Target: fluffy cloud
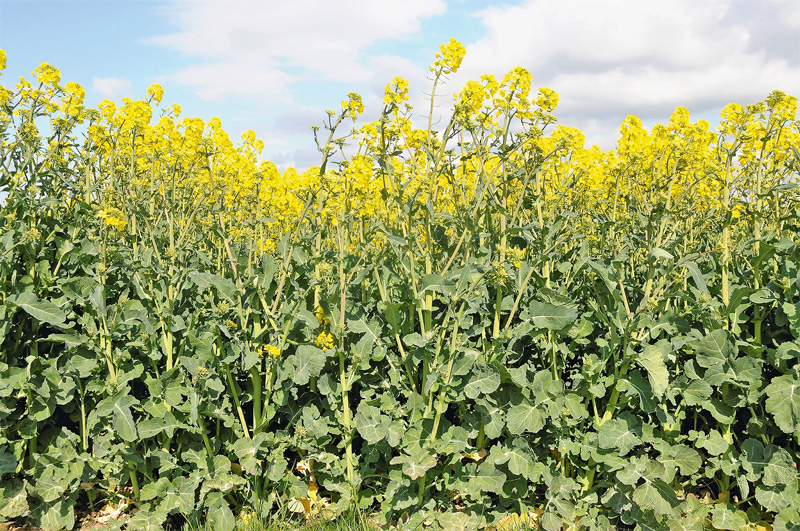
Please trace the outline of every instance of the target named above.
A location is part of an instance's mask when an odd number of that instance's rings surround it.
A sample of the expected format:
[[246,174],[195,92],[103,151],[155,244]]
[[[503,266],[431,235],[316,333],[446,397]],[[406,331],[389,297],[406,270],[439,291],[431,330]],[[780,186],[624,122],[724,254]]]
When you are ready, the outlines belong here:
[[123,96],[130,96],[132,90],[132,86],[131,82],[125,79],[113,78],[93,78],[93,90],[100,99],[104,98],[112,100],[117,100]]
[[198,94],[207,99],[217,99],[222,96],[287,95],[287,84],[306,79],[317,79],[321,81],[345,81],[353,83],[368,81],[372,75],[368,62],[369,48],[381,41],[406,38],[418,32],[423,19],[445,12],[446,6],[443,0],[407,0],[403,2],[388,0],[296,0],[289,2],[242,0],[174,0],[161,12],[179,28],[176,32],[151,38],[149,42],[162,45],[203,61],[178,72],[172,78],[197,89]]
[[562,122],[588,129],[590,138],[607,147],[613,145],[616,129],[627,114],[636,114],[646,120],[666,120],[676,105],[686,106],[696,115],[713,114],[730,102],[751,103],[762,99],[774,88],[796,95],[800,89],[800,6],[795,0],[706,0],[700,3],[693,0],[563,0],[557,4],[543,0],[527,0],[515,6],[492,7],[477,13],[486,29],[485,37],[467,46],[467,57],[457,79],[462,82],[488,72],[500,75],[516,65],[531,70],[536,86],[547,86],[559,92],[561,100],[557,114]]

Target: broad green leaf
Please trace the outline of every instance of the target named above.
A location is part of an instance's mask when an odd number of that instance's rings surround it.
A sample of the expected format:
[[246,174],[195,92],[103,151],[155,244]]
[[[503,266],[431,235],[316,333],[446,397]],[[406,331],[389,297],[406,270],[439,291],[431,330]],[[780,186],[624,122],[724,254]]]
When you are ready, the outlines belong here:
[[167,489],[162,499],[161,505],[171,510],[176,509],[186,514],[192,511],[195,507],[196,486],[199,481],[198,476],[180,476],[175,478]]
[[800,494],[798,494],[798,482],[795,480],[789,484],[769,487],[758,485],[755,489],[755,496],[758,503],[768,510],[774,512],[778,512],[789,507],[796,507],[800,506]]
[[629,415],[622,414],[619,418],[609,420],[602,424],[598,432],[598,441],[600,448],[607,449],[618,449],[618,455],[623,456],[635,447],[641,444],[641,440],[638,435],[635,420]]
[[529,315],[533,322],[537,327],[557,331],[562,329],[570,325],[577,320],[579,313],[570,306],[564,305],[555,305],[547,303],[533,301],[529,308]]
[[135,442],[137,438],[136,429],[136,424],[133,420],[133,416],[131,412],[130,404],[125,400],[120,400],[114,403],[114,430],[124,441]]
[[374,444],[384,439],[387,435],[390,418],[381,414],[381,409],[369,405],[362,401],[358,407],[355,417],[356,428],[361,436],[370,444]]
[[702,273],[698,267],[693,261],[688,261],[681,264],[688,269],[696,286],[700,291],[702,293],[709,293],[707,285]]
[[389,464],[401,464],[403,473],[413,480],[419,479],[430,469],[437,465],[437,456],[421,450],[412,455],[406,454],[394,457]]
[[75,514],[73,504],[65,500],[58,500],[44,505],[39,511],[41,511],[40,524],[41,528],[45,531],[60,531],[64,529],[72,529],[75,524]]
[[87,337],[73,334],[49,334],[51,335],[41,340],[44,341],[62,343],[69,348],[71,348],[82,345],[86,343],[88,339]]
[[176,420],[174,414],[168,411],[163,418],[149,418],[142,421],[137,425],[138,432],[140,438],[144,439],[156,436],[160,433],[166,431],[169,438],[173,437],[176,430],[186,428],[186,425]]
[[413,347],[422,348],[426,346],[429,342],[430,338],[429,336],[423,336],[416,332],[403,336],[402,340],[405,345],[409,347]]
[[24,292],[19,294],[8,297],[7,301],[11,304],[21,309],[39,321],[56,326],[62,325],[66,320],[66,314],[56,305],[48,301],[38,299],[32,292]]
[[485,524],[485,517],[479,515],[474,513],[458,512],[446,512],[438,515],[437,520],[443,531],[471,531],[484,528]]
[[796,508],[787,508],[782,510],[776,515],[773,526],[773,531],[800,531],[800,509]]
[[679,518],[671,518],[667,520],[667,528],[671,531],[705,531],[704,521],[702,518],[691,515],[690,515]]
[[616,389],[621,392],[625,393],[629,396],[633,394],[639,397],[639,404],[642,410],[647,413],[651,413],[655,411],[656,405],[653,399],[653,393],[651,383],[643,377],[639,370],[632,370],[625,376],[620,378],[616,384]]
[[70,482],[65,476],[65,472],[62,467],[51,466],[46,468],[40,477],[36,480],[35,487],[36,493],[40,498],[46,502],[52,502],[60,498],[68,487]]
[[692,380],[684,390],[683,393],[683,398],[687,405],[693,406],[698,405],[702,405],[710,398],[713,393],[713,388],[704,380]]
[[0,476],[7,473],[14,473],[16,470],[18,462],[16,458],[13,454],[6,453],[3,449],[0,448]]
[[661,340],[655,345],[646,345],[641,353],[637,355],[636,360],[647,372],[650,383],[653,391],[658,398],[662,398],[669,385],[669,374],[664,359],[671,350],[671,346],[668,340]]
[[236,521],[227,501],[221,498],[220,501],[215,503],[209,508],[207,517],[210,528],[216,531],[233,531],[236,526]]
[[387,302],[385,303],[381,302],[378,308],[382,308],[384,316],[389,324],[391,328],[392,333],[399,333],[402,323],[402,315],[401,311],[402,305],[398,303]]
[[27,500],[26,484],[18,478],[13,478],[9,481],[0,481],[0,516],[7,518],[16,518],[24,516],[29,512],[29,508]]
[[637,487],[634,491],[632,497],[633,501],[641,507],[653,510],[658,516],[674,516],[680,503],[674,489],[661,480],[650,481],[646,480],[643,484]]
[[797,478],[797,468],[790,454],[784,449],[774,445],[770,445],[765,448],[765,458],[769,458],[768,462],[764,470],[762,481],[765,486],[775,486],[781,484],[788,484]]
[[732,359],[736,353],[736,348],[731,339],[729,331],[722,329],[716,329],[699,340],[695,340],[690,343],[696,352],[696,362],[702,367],[707,368]]
[[506,475],[501,471],[497,469],[491,461],[485,460],[479,465],[472,463],[468,463],[465,467],[466,474],[461,477],[461,491],[466,493],[478,499],[485,493],[491,492],[496,493],[500,493],[506,480]]
[[482,361],[478,361],[473,367],[468,383],[464,386],[464,394],[469,398],[474,399],[482,395],[489,394],[495,391],[499,386],[501,382],[501,377],[497,368]]
[[668,448],[661,456],[658,460],[666,467],[674,467],[678,468],[682,476],[690,476],[699,470],[702,463],[702,459],[696,450],[687,446],[680,444],[676,444]]
[[[510,446],[506,446],[498,450],[499,454],[495,460],[495,464],[507,463],[510,473],[519,475],[530,481],[536,481],[537,479],[535,472],[535,459],[528,443],[523,437],[515,437]],[[495,455],[495,449],[491,453]]]
[[776,378],[766,387],[765,392],[768,397],[765,404],[766,411],[774,416],[775,422],[783,432],[791,434],[800,431],[800,381],[790,374],[787,374]]
[[202,290],[212,286],[218,290],[218,293],[222,295],[229,300],[233,302],[236,289],[235,284],[230,280],[224,277],[215,274],[194,271],[189,274],[189,278]]
[[544,426],[544,420],[539,409],[538,409],[526,401],[520,404],[511,406],[508,411],[507,416],[507,427],[512,435],[519,435],[526,432],[535,433],[539,432]]
[[747,522],[747,518],[745,513],[737,510],[732,506],[717,504],[712,510],[712,524],[715,529],[724,530],[738,531],[746,526]]
[[324,351],[312,345],[300,345],[297,349],[296,353],[288,357],[286,361],[289,368],[289,373],[296,385],[305,385],[309,382],[311,378],[319,376],[325,364],[327,357]]
[[157,480],[152,482],[148,482],[141,488],[140,495],[140,501],[147,501],[162,498],[170,486],[169,478],[161,477]]
[[705,448],[711,456],[722,455],[729,448],[729,444],[717,430],[711,430],[707,437],[699,439],[696,444],[698,447]]
[[768,288],[763,288],[750,295],[750,301],[757,304],[765,304],[774,302],[780,299],[779,295],[775,293],[775,292]]

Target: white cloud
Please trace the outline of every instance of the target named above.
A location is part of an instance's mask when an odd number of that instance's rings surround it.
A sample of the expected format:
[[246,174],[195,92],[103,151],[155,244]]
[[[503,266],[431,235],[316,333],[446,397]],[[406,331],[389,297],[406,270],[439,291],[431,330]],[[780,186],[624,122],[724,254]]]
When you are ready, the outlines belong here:
[[[796,0],[770,0],[763,2],[748,0],[608,0],[563,0],[557,3],[541,0],[527,0],[515,6],[492,7],[477,14],[486,28],[486,37],[467,46],[467,56],[456,78],[459,84],[488,72],[500,77],[511,68],[521,65],[531,71],[536,86],[548,86],[560,94],[561,102],[556,112],[562,123],[592,129],[591,139],[601,139],[604,148],[613,145],[619,123],[628,114],[637,114],[644,118],[666,120],[674,106],[683,105],[695,114],[717,111],[731,101],[750,103],[764,98],[774,88],[797,95],[800,90],[800,41],[791,28],[799,23],[800,9]],[[768,38],[767,30],[788,37],[783,39]]]
[[93,91],[101,98],[113,100],[117,100],[123,97],[131,97],[132,89],[132,83],[126,79],[114,78],[93,78]]
[[420,30],[421,20],[445,12],[445,0],[407,0],[401,3],[390,0],[295,0],[291,2],[244,0],[172,0],[170,6],[162,11],[179,28],[176,32],[151,38],[149,42],[172,48],[190,57],[200,58],[203,62],[178,71],[173,78],[197,89],[199,95],[207,99],[217,99],[223,96],[287,95],[286,86],[294,81],[305,80],[363,82],[373,77],[369,65],[370,47],[381,41],[408,38]]

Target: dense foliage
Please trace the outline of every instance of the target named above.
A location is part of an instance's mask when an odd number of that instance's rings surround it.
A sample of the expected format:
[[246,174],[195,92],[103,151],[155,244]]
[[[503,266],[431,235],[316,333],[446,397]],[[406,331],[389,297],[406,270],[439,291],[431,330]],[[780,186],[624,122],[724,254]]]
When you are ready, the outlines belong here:
[[[84,108],[83,89],[45,63],[13,90],[0,87],[0,511],[0,518],[30,517],[48,531],[74,527],[76,505],[130,502],[138,507],[129,529],[159,529],[168,517],[207,518],[221,531],[232,529],[235,514],[269,514],[281,507],[308,514],[334,514],[354,505],[403,528],[469,529],[526,522],[544,529],[683,529],[798,528],[800,524],[800,250],[798,243],[800,136],[796,99],[776,91],[754,106],[727,105],[716,132],[678,108],[667,125],[646,130],[635,116],[625,120],[617,149],[586,148],[580,130],[553,125],[557,95],[547,88],[531,95],[531,75],[523,69],[469,83],[455,97],[452,118],[441,131],[413,128],[406,81],[397,77],[388,85],[381,119],[337,137],[339,127],[364,109],[355,93],[314,132],[323,162],[302,174],[257,161],[262,144],[249,132],[234,146],[217,120],[181,119],[178,106],[159,108],[163,90],[153,85],[146,100]],[[445,78],[459,67],[465,48],[453,40],[436,54],[430,110]]]

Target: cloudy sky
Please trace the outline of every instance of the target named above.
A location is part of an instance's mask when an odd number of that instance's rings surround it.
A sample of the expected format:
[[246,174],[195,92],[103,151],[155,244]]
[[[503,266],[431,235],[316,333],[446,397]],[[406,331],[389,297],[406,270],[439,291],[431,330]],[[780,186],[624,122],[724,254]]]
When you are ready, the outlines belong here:
[[499,78],[517,65],[531,71],[535,86],[555,89],[560,95],[559,123],[583,129],[588,143],[613,148],[622,119],[634,113],[648,125],[666,121],[676,105],[688,107],[693,119],[705,119],[715,125],[721,108],[729,102],[754,103],[776,88],[800,97],[800,0],[517,0],[502,2],[467,0],[109,0],[0,0],[0,47],[8,53],[8,68],[0,83],[8,86],[43,62],[54,64],[62,71],[62,81],[77,81],[87,89],[87,102],[92,105],[104,98],[144,97],[147,86],[155,81],[165,88],[164,104],[179,103],[187,115],[207,119],[218,115],[233,138],[250,128],[267,144],[262,156],[284,168],[292,164],[300,169],[319,162],[309,127],[321,123],[327,109],[337,109],[350,90],[363,94],[367,108],[364,119],[376,119],[385,85],[394,76],[408,77],[421,124],[427,107],[425,93],[429,91],[428,69],[440,44],[453,37],[466,44],[467,54],[461,69],[445,87],[441,113],[464,82],[490,72]]

